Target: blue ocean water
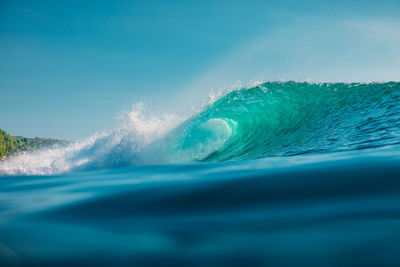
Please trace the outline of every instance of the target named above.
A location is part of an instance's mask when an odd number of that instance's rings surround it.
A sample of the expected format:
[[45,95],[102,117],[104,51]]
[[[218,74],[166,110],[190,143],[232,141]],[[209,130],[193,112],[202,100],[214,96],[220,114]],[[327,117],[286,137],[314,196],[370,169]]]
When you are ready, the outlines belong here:
[[137,110],[130,112],[120,128],[68,146],[21,154],[0,163],[0,264],[6,266],[54,265],[59,266],[81,265],[174,266],[308,265],[328,266],[347,265],[380,265],[399,266],[400,260],[400,83],[325,83],[269,82],[252,87],[233,90],[217,98],[192,117],[185,119],[174,116],[146,117]]

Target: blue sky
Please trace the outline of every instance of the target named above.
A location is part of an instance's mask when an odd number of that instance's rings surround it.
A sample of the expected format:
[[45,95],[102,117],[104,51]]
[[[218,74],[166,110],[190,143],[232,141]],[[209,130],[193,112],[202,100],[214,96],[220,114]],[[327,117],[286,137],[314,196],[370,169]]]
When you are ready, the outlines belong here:
[[400,80],[400,1],[6,1],[0,2],[0,127],[13,135],[49,137],[76,139],[87,137],[95,132],[112,128],[117,114],[130,108],[133,103],[144,102],[155,113],[170,112],[185,116],[203,101],[210,92],[263,80],[362,81]]

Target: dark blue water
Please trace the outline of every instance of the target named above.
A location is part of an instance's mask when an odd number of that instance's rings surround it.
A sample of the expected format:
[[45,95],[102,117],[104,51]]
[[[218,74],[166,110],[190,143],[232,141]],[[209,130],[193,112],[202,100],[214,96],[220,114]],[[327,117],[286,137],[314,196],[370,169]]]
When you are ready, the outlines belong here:
[[53,176],[43,176],[1,177],[0,182],[0,241],[0,256],[2,265],[62,265],[67,266],[79,264],[110,265],[208,265],[353,265],[400,265],[400,161],[399,146],[379,149],[330,154],[323,156],[298,156],[290,158],[276,158],[213,164],[178,165],[143,167],[135,167]]
[[349,266],[400,266],[400,83],[372,83],[368,84],[271,82],[227,93],[184,122],[172,124],[168,118],[146,118],[134,110],[129,115],[126,124],[110,133],[95,136],[68,146],[17,155],[0,163],[0,266],[74,266],[78,265],[177,266]]

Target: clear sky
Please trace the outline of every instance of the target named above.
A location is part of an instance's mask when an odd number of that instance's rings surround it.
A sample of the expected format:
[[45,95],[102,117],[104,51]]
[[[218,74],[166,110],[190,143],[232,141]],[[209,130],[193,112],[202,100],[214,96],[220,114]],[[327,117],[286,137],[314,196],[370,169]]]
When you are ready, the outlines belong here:
[[73,1],[0,1],[0,127],[13,135],[17,135],[77,139],[86,137],[96,132],[112,128],[118,113],[128,109],[133,103],[144,102],[156,113],[169,112],[186,115],[212,91],[263,80],[360,81],[373,81],[400,80],[400,1],[281,1]]

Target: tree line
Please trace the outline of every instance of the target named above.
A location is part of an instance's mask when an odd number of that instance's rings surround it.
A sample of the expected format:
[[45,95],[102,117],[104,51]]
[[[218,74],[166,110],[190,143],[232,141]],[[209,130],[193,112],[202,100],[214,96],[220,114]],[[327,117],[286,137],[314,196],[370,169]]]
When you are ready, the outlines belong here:
[[5,131],[0,128],[0,160],[22,151],[30,151],[52,146],[57,145],[65,145],[69,143],[69,141],[61,140],[46,138],[28,138],[20,136],[12,136]]

